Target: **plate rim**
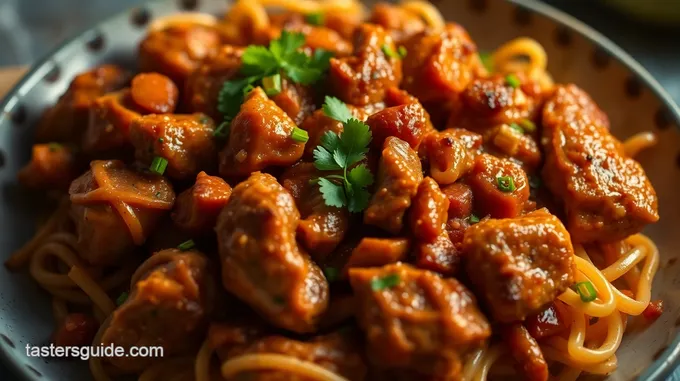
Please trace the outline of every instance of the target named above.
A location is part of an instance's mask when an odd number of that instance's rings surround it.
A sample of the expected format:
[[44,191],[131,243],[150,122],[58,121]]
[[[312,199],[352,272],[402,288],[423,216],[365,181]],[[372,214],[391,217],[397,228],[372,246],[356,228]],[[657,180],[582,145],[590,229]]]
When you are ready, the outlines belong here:
[[[508,2],[550,19],[556,24],[567,28],[590,41],[594,45],[605,50],[612,58],[618,61],[634,74],[657,97],[670,113],[673,124],[680,129],[680,107],[651,73],[627,52],[606,36],[592,27],[552,5],[535,0],[499,0]],[[128,15],[136,9],[148,9],[152,4],[173,3],[175,0],[154,0],[140,5],[128,8],[102,19],[92,22],[67,38],[34,62],[20,79],[10,89],[0,101],[0,118],[7,118],[6,111],[13,106],[14,101],[22,97],[22,90],[35,75],[49,68],[53,58],[63,49],[95,32],[101,26]],[[638,376],[636,380],[653,381],[662,381],[676,369],[680,363],[680,334],[678,334],[663,353]],[[42,381],[43,379],[25,370],[19,362],[14,360],[14,356],[10,354],[4,346],[0,346],[0,359],[7,368],[16,376],[23,380]],[[224,5],[229,6],[232,1],[226,1]]]

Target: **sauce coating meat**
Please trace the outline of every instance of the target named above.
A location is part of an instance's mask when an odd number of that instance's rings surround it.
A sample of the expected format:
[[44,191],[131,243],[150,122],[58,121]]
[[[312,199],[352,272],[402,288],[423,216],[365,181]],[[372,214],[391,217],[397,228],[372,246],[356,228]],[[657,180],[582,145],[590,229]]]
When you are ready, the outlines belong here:
[[559,86],[552,97],[547,100],[543,113],[543,147],[547,158],[542,173],[547,187],[563,202],[567,215],[567,226],[574,240],[578,242],[607,241],[619,240],[638,232],[646,225],[658,221],[658,203],[656,194],[640,164],[625,155],[621,143],[609,133],[607,120],[603,113],[586,93],[574,85]]
[[222,266],[222,277],[224,287],[246,302],[274,325],[300,333],[313,331],[320,315],[326,309],[328,301],[328,285],[319,267],[299,248],[295,239],[295,233],[300,217],[292,196],[270,175],[257,172],[234,188],[231,198],[219,216],[216,229]]
[[361,106],[380,102],[384,99],[386,90],[391,87],[398,86],[402,78],[401,61],[397,58],[387,56],[382,47],[387,47],[396,52],[396,47],[390,35],[380,26],[368,24],[363,24],[354,31],[354,54],[349,58],[331,58],[328,82],[332,93],[343,101],[352,105]]
[[167,160],[167,176],[177,180],[185,180],[191,178],[201,171],[210,171],[214,168],[217,155],[217,148],[213,133],[215,129],[215,123],[206,115],[202,114],[182,115],[151,114],[135,119],[130,127],[130,140],[135,149],[135,156],[139,162],[149,166],[155,157],[161,157]]
[[379,267],[405,260],[409,251],[410,245],[409,240],[404,238],[380,238],[364,237],[352,251],[346,263],[344,272],[346,272],[351,268]]
[[194,185],[180,194],[177,198],[174,209],[172,213],[172,219],[175,224],[182,229],[197,234],[202,234],[213,229],[216,224],[218,216],[222,209],[226,204],[232,192],[232,187],[221,178],[207,175],[205,172],[200,172],[197,176]]
[[22,186],[29,188],[42,189],[67,189],[72,181],[78,176],[80,169],[74,153],[72,149],[57,143],[51,143],[49,144],[37,144],[32,147],[32,154],[31,161],[19,171],[17,177]]
[[[213,306],[215,294],[215,284],[206,256],[196,251],[182,252],[176,249],[168,249],[152,255],[139,269],[147,270],[142,274],[138,274],[138,280],[134,277],[130,294],[124,303],[115,310],[108,326],[103,333],[101,341],[104,345],[114,344],[129,350],[131,346],[162,346],[166,356],[188,353],[199,344],[202,336],[206,329],[206,323]],[[153,357],[131,357],[111,357],[107,360],[125,372],[133,372],[143,370],[155,360]]]
[[475,208],[479,210],[483,216],[489,215],[494,218],[505,218],[516,217],[531,206],[528,202],[530,194],[528,179],[526,174],[520,166],[509,160],[504,160],[488,154],[482,154],[476,158],[473,170],[468,180],[470,186],[474,194]]
[[387,3],[379,3],[374,6],[369,22],[381,26],[385,29],[390,32],[396,43],[400,43],[409,37],[424,30],[427,26],[422,19],[415,13],[398,6]]
[[470,172],[473,167],[477,153],[477,149],[481,146],[482,141],[482,137],[474,133],[461,129],[449,129],[439,132],[432,132],[425,138],[421,152],[427,159],[430,165],[430,174],[440,185],[452,184]]
[[219,172],[223,177],[238,176],[246,176],[253,172],[263,169],[269,166],[288,166],[293,164],[302,157],[305,145],[292,139],[290,135],[296,126],[289,116],[267,97],[262,88],[258,87],[249,93],[239,112],[231,123],[229,139],[227,145],[220,154],[219,165]]
[[360,269],[350,269],[349,277],[358,304],[357,319],[367,338],[368,354],[372,361],[385,368],[398,368],[411,369],[439,377],[454,377],[461,372],[461,358],[468,350],[481,346],[491,334],[489,323],[477,307],[474,296],[460,282],[452,278],[445,279],[431,272],[398,263],[380,268]]
[[574,251],[569,234],[560,221],[543,209],[515,218],[484,220],[468,228],[465,233],[464,244],[467,272],[474,287],[496,320],[502,322],[511,322],[523,320],[528,316],[539,311],[569,287],[574,281],[575,266],[573,261]]
[[82,258],[92,265],[113,265],[130,252],[134,245],[142,245],[150,233],[163,215],[172,208],[175,199],[175,195],[171,185],[165,178],[156,175],[139,173],[129,169],[120,161],[93,161],[88,172],[73,181],[69,190],[70,199],[72,203],[70,213],[76,227],[78,251]]
[[409,215],[410,229],[412,233],[418,240],[426,242],[432,242],[444,232],[444,226],[448,219],[449,200],[432,178],[426,177],[420,184],[418,188],[417,193],[412,202],[412,206],[409,210]]
[[385,141],[379,166],[376,190],[367,208],[364,212],[364,223],[377,226],[393,234],[397,234],[402,230],[404,214],[411,204],[412,198],[416,195],[418,187],[423,178],[420,161],[415,153],[405,141],[395,137],[388,137]]

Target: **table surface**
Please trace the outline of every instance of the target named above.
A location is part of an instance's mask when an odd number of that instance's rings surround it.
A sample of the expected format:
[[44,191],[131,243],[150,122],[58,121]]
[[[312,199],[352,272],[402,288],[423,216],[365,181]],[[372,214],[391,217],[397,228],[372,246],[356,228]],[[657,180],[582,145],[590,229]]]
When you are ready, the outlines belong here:
[[[676,101],[680,104],[680,50],[677,37],[680,33],[680,28],[673,29],[656,27],[639,23],[594,2],[587,0],[545,0],[545,2],[553,5],[576,17],[598,30],[611,39],[638,60],[663,86]],[[0,70],[0,98],[27,69],[14,67]],[[10,381],[15,379],[4,366],[0,363],[0,379]],[[670,381],[680,381],[680,368],[667,380]]]

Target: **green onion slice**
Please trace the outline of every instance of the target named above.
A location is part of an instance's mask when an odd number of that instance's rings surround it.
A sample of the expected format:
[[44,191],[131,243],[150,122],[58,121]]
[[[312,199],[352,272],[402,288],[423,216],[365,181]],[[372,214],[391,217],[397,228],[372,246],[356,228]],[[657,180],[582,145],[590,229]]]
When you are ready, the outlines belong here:
[[371,289],[374,291],[379,291],[388,288],[394,287],[400,283],[400,278],[398,274],[391,274],[386,276],[378,278],[371,279]]
[[513,88],[518,88],[521,84],[520,80],[519,79],[516,75],[512,74],[508,74],[505,78],[506,83]]
[[190,239],[178,245],[177,248],[178,249],[181,251],[186,251],[191,249],[195,247],[195,242],[191,239]]
[[281,76],[280,74],[274,74],[276,75],[269,76],[262,79],[262,83],[266,94],[269,96],[273,96],[277,95],[282,91]]
[[588,281],[579,282],[574,285],[574,289],[579,295],[582,301],[586,303],[594,301],[597,297],[597,293],[592,283]]
[[159,156],[155,156],[153,160],[149,169],[151,171],[160,175],[163,175],[167,167],[168,163],[167,159],[164,158]]
[[307,131],[301,129],[297,127],[295,127],[291,133],[291,137],[294,141],[302,143],[306,143],[309,139],[309,135],[308,135]]
[[510,176],[500,176],[502,177],[497,177],[497,186],[500,191],[507,193],[512,192],[517,189],[516,188],[514,181],[514,179]]

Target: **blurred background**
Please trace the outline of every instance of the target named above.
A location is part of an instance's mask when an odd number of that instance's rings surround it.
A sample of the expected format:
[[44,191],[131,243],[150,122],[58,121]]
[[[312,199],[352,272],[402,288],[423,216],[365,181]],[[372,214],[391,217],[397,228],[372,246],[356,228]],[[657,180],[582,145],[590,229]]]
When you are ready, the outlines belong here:
[[[580,19],[604,34],[622,47],[647,68],[662,84],[678,103],[680,103],[680,33],[680,0],[543,0]],[[144,3],[149,0],[0,0],[0,67],[7,66],[28,65],[48,52],[60,42],[82,29],[127,8]],[[447,0],[452,1],[469,1],[465,0]]]

